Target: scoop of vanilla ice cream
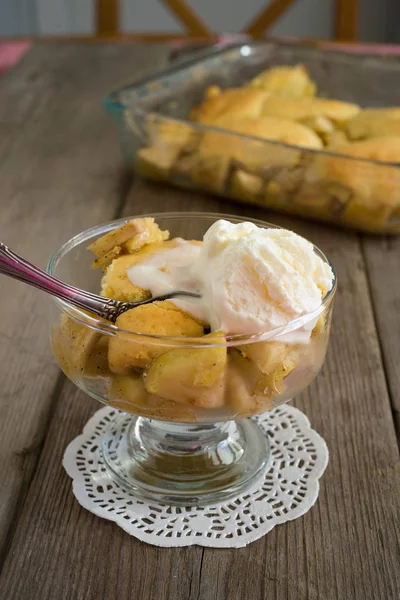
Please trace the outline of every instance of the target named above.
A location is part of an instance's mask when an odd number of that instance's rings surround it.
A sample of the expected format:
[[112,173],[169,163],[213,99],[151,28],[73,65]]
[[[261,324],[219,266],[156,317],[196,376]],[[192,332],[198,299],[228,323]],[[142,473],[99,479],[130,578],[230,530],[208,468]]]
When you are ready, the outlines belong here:
[[219,220],[213,224],[204,236],[203,245],[196,260],[191,267],[192,276],[197,280],[197,288],[202,291],[204,305],[212,330],[222,330],[231,334],[246,334],[269,330],[286,325],[295,318],[311,313],[319,308],[323,297],[333,286],[333,274],[330,266],[316,254],[312,244],[292,231],[273,228],[263,229],[249,222],[234,224],[224,220]]

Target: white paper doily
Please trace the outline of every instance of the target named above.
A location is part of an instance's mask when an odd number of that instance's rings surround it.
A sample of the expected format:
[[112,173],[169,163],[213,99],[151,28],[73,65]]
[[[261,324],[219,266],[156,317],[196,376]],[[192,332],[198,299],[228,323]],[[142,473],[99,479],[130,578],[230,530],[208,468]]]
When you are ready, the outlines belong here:
[[100,449],[102,436],[119,411],[108,407],[100,409],[87,423],[82,434],[70,443],[64,455],[63,464],[68,474],[72,478],[74,495],[82,506],[98,516],[115,522],[128,533],[147,543],[165,547],[172,547],[194,545],[223,548],[242,547],[263,536],[277,525],[297,518],[306,513],[317,500],[319,489],[319,479],[327,466],[329,454],[325,442],[319,434],[311,429],[308,419],[300,410],[288,405],[284,405],[255,418],[269,435],[272,459],[270,468],[258,487],[228,502],[202,508],[172,506],[137,499],[111,479],[103,463]]

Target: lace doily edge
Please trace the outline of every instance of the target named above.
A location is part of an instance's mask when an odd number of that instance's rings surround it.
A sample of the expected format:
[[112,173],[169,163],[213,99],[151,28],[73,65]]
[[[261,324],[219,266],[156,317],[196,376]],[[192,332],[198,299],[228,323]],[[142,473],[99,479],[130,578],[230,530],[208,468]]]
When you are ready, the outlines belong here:
[[139,529],[132,530],[132,525],[128,528],[125,520],[117,515],[109,513],[107,510],[95,505],[87,498],[86,494],[79,495],[81,485],[74,481],[72,486],[74,495],[79,504],[86,510],[99,517],[115,523],[128,534],[138,539],[143,542],[159,547],[169,548],[178,547],[186,547],[193,546],[219,548],[240,548],[245,547],[265,536],[278,525],[295,520],[308,512],[315,504],[319,494],[319,482],[317,479],[312,486],[309,487],[309,501],[307,506],[299,506],[291,511],[290,516],[285,515],[270,523],[270,527],[244,535],[232,542],[232,538],[221,538],[217,539],[199,538],[197,542],[193,542],[193,538],[165,538],[154,536],[149,541],[149,535],[143,532]]
[[[291,413],[301,428],[307,430],[307,436],[325,450],[318,454],[314,470],[314,477],[308,486],[307,503],[299,505],[288,514],[280,516],[270,523],[270,527],[244,535],[234,541],[226,538],[213,539],[203,538],[194,543],[192,538],[165,538],[153,536],[151,544],[160,547],[187,547],[193,545],[204,547],[225,548],[239,548],[244,547],[266,535],[276,526],[296,519],[304,515],[314,506],[319,494],[319,480],[323,474],[329,462],[329,452],[324,439],[313,429],[307,416],[298,409],[289,405],[285,405],[285,409]],[[62,463],[67,474],[72,480],[72,487],[75,498],[82,507],[99,517],[115,523],[128,534],[144,542],[149,543],[149,535],[143,532],[138,528],[132,531],[132,525],[128,528],[125,520],[103,508],[94,504],[91,499],[87,497],[84,487],[84,474],[74,468],[74,459],[83,442],[90,436],[94,434],[98,422],[112,412],[118,413],[116,409],[105,406],[94,413],[84,426],[82,434],[73,439],[65,450]]]

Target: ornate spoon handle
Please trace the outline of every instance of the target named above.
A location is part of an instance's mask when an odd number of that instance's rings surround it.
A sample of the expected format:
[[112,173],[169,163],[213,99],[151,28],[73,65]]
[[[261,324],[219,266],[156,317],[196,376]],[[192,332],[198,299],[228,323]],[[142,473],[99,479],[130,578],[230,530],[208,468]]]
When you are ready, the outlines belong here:
[[10,250],[7,246],[0,242],[0,273],[4,274],[28,284],[48,293],[58,298],[66,301],[78,307],[89,311],[100,317],[106,318],[109,310],[119,304],[117,301],[101,297],[74,287],[55,278]]
[[163,296],[155,297],[149,299],[141,302],[123,302],[113,299],[105,298],[89,292],[80,289],[65,283],[55,278],[10,250],[7,246],[0,242],[0,273],[11,277],[35,287],[52,295],[68,302],[79,308],[86,310],[109,321],[114,322],[118,316],[124,312],[141,304],[146,304],[158,300],[164,300],[179,296],[201,297],[199,294],[182,291],[178,291],[167,294]]

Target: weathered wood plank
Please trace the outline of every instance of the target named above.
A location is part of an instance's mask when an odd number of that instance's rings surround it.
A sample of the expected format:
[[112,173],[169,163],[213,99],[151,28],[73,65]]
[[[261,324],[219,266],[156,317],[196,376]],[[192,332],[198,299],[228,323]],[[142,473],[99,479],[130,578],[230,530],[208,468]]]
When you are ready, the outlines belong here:
[[[15,69],[0,79],[0,194],[1,210],[0,239],[35,263],[44,266],[53,251],[70,236],[92,225],[112,218],[116,213],[128,185],[126,172],[122,169],[112,125],[104,115],[102,100],[105,93],[122,79],[141,75],[149,67],[160,66],[167,57],[164,46],[147,47],[146,52],[132,45],[37,45]],[[0,280],[0,363],[2,387],[0,403],[0,550],[21,506],[41,449],[51,412],[52,401],[58,394],[57,383],[59,372],[51,357],[49,343],[48,299],[37,291],[2,276]]]
[[362,240],[371,294],[375,312],[375,317],[383,356],[384,364],[398,437],[400,441],[400,238],[378,238],[366,237]]
[[35,475],[19,521],[0,584],[0,596],[9,600],[54,599],[82,600],[150,598],[154,600],[240,600],[244,598],[284,600],[367,600],[390,600],[398,597],[400,591],[396,530],[399,520],[396,487],[399,483],[397,447],[360,245],[357,235],[263,213],[258,210],[227,203],[202,195],[174,190],[136,179],[123,214],[187,209],[221,211],[267,218],[293,228],[311,239],[325,250],[337,267],[340,282],[335,313],[331,346],[324,369],[312,386],[296,403],[310,418],[312,424],[326,438],[331,454],[330,464],[321,482],[320,497],[315,507],[301,519],[281,526],[247,548],[238,550],[158,549],[131,538],[116,526],[95,517],[79,507],[72,495],[70,483],[61,466],[62,453],[68,442],[77,435],[96,406],[68,383],[64,388],[56,408]]
[[[93,515],[82,509],[73,498],[70,481],[63,470],[61,464],[63,453],[70,440],[80,433],[84,424],[100,404],[90,399],[68,382],[62,391],[40,461],[0,581],[0,598],[14,599],[47,600],[71,600],[143,598],[164,598],[167,592],[175,600],[187,600],[190,596],[192,581],[199,577],[201,549],[193,548],[182,549],[177,553],[155,548],[131,539],[128,535],[111,523],[102,522]],[[32,521],[33,527],[23,533],[22,523],[28,524]]]

